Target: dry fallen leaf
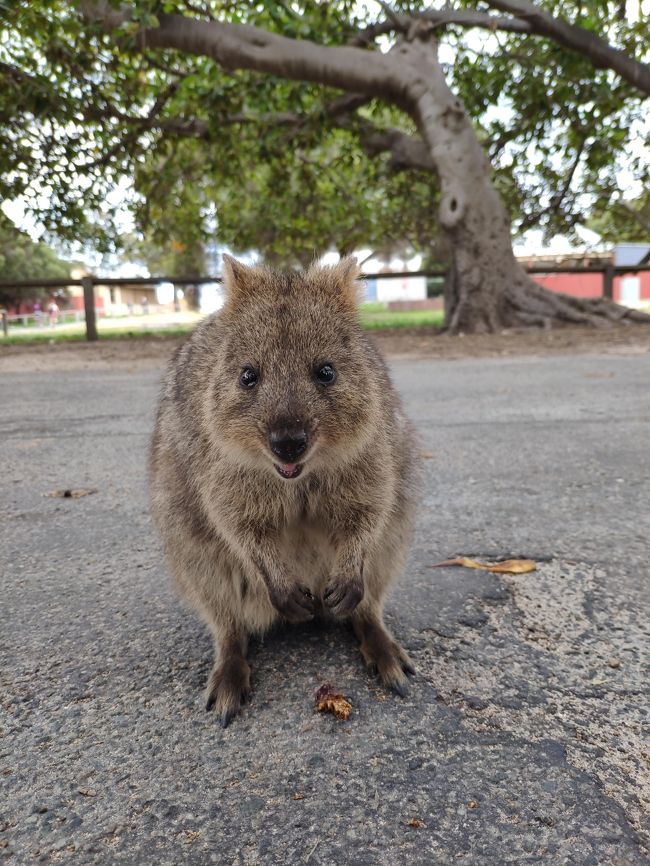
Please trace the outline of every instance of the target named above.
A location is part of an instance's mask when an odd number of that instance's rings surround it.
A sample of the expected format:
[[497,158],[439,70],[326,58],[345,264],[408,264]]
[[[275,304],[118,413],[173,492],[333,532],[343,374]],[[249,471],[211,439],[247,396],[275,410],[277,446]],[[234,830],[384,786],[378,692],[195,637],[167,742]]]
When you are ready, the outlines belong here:
[[187,830],[183,830],[184,839],[186,843],[191,844],[197,840],[200,836],[200,831]]
[[418,818],[414,817],[413,817],[407,822],[409,827],[416,828],[420,828],[424,825],[423,824]]
[[294,793],[292,796],[292,800],[297,801],[303,800],[304,799],[304,795],[300,793]]
[[435,456],[433,452],[423,451],[420,456],[424,459],[434,459]]
[[93,494],[98,492],[97,489],[88,488],[88,489],[81,488],[79,489],[69,489],[57,490],[46,493],[45,496],[59,498],[78,498]]
[[348,720],[352,706],[338,690],[329,683],[324,683],[317,691],[315,697],[315,707],[318,712],[330,712],[337,718],[341,720]]
[[87,787],[78,787],[78,793],[84,796],[89,797],[94,797],[98,794],[95,789]]
[[432,568],[455,566],[461,566],[474,569],[486,570],[493,573],[520,574],[531,572],[536,570],[536,564],[534,561],[525,559],[514,559],[493,563],[485,563],[465,557],[458,557],[452,559],[437,563],[429,567]]

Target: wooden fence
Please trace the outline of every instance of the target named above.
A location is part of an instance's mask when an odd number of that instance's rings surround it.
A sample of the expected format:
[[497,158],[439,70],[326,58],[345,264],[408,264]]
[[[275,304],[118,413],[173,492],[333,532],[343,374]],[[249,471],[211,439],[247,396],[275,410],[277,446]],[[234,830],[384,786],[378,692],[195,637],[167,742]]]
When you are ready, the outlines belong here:
[[[83,290],[86,330],[86,340],[95,342],[98,338],[94,291],[94,285],[109,286],[133,286],[157,285],[161,283],[172,283],[179,286],[188,285],[195,286],[210,283],[221,283],[221,276],[177,277],[162,276],[143,278],[115,278],[87,275],[80,279],[56,280],[0,281],[0,288],[65,288],[71,286],[81,286]],[[597,265],[571,267],[561,266],[537,266],[526,269],[528,274],[586,274],[597,273],[602,275],[602,296],[613,300],[614,277],[650,271],[650,263],[631,266],[617,266],[610,263]],[[398,279],[417,276],[432,277],[445,277],[447,273],[445,269],[429,270],[393,273],[379,273],[363,274],[362,279]],[[8,333],[8,313],[2,310],[2,325],[4,336]]]

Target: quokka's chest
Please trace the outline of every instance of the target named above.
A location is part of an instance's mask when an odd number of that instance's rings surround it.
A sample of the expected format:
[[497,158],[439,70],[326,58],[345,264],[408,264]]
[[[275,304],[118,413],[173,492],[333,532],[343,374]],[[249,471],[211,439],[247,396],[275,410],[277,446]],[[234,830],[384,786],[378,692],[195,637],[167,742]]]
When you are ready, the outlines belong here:
[[280,548],[283,561],[291,573],[314,590],[323,585],[330,577],[334,561],[335,551],[330,535],[326,528],[313,521],[299,520],[285,528],[281,535]]

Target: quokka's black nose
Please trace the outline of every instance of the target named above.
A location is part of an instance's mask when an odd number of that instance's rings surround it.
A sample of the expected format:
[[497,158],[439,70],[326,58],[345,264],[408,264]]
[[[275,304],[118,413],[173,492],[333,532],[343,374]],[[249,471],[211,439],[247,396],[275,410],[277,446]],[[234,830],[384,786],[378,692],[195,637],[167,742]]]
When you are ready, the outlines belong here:
[[268,439],[270,447],[273,453],[286,463],[294,463],[306,451],[308,439],[307,434],[304,430],[294,429],[284,429],[273,431],[269,434]]

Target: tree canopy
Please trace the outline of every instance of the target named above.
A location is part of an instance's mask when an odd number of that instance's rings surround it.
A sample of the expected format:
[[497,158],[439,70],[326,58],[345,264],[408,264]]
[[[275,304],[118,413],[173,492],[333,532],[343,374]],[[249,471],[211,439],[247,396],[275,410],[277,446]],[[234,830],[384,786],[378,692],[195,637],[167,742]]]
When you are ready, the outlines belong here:
[[331,247],[344,251],[359,245],[403,244],[445,254],[450,267],[445,311],[449,329],[494,329],[509,324],[543,324],[633,316],[624,309],[554,297],[527,279],[513,258],[511,232],[538,225],[548,234],[568,233],[648,181],[647,122],[643,104],[650,92],[646,27],[627,19],[621,3],[513,0],[458,1],[455,7],[396,1],[392,7],[338,0],[324,3],[161,0],[50,2],[11,3],[0,49],[0,122],[4,159],[0,193],[23,196],[48,231],[63,237],[94,237],[106,247],[115,237],[114,219],[126,195],[139,227],[191,250],[209,226],[236,248],[253,245],[272,261],[300,262]]
[[636,242],[640,241],[650,244],[650,192],[646,189],[640,196],[627,200],[623,197],[619,197],[600,213],[595,213],[587,226],[595,232],[604,240],[611,243],[624,242]]
[[[256,247],[273,262],[303,261],[328,248],[381,247],[388,240],[406,243],[430,255],[435,234],[437,183],[421,155],[401,153],[390,133],[416,134],[412,118],[377,98],[341,99],[339,90],[250,70],[221,68],[210,58],[139,44],[138,33],[167,13],[248,24],[292,38],[330,45],[386,46],[407,11],[432,21],[447,81],[462,99],[494,167],[496,185],[512,217],[515,232],[538,225],[549,235],[572,232],[577,225],[606,213],[612,202],[625,199],[631,181],[641,189],[648,181],[648,159],[637,143],[649,134],[643,92],[609,68],[595,67],[593,56],[531,32],[525,18],[491,14],[485,4],[462,2],[437,10],[427,3],[395,3],[389,16],[377,5],[343,1],[323,3],[165,2],[137,0],[114,36],[82,15],[84,3],[48,2],[4,3],[4,31],[0,51],[0,139],[1,195],[26,197],[29,207],[50,233],[69,239],[93,238],[106,248],[119,233],[112,223],[127,194],[139,230],[153,230],[161,241],[192,245],[206,230],[206,215],[217,211],[217,237],[235,249]],[[544,8],[588,33],[600,34],[625,55],[643,60],[648,48],[646,23],[627,21],[618,2],[544,2]],[[517,0],[487,5],[511,12]]]

